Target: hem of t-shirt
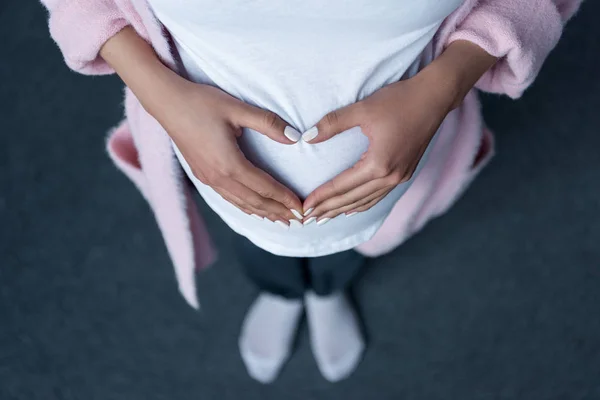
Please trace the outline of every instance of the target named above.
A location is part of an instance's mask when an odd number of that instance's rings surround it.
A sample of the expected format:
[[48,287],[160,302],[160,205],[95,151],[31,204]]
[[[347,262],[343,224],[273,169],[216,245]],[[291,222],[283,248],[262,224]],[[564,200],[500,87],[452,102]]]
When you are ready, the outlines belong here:
[[318,257],[325,256],[349,250],[371,239],[378,230],[382,223],[377,224],[350,236],[316,247],[312,245],[310,249],[297,247],[291,248],[272,241],[249,234],[250,230],[239,226],[231,221],[225,221],[230,228],[235,232],[245,237],[258,247],[271,253],[279,256],[290,257]]

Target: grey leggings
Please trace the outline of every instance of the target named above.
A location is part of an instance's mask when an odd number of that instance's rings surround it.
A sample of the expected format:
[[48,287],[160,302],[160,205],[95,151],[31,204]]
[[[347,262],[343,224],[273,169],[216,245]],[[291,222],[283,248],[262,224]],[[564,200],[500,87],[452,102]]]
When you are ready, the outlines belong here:
[[346,289],[366,261],[363,256],[352,250],[321,257],[309,258],[300,258],[277,256],[256,246],[243,236],[236,235],[235,244],[238,256],[247,276],[252,280],[261,291],[266,291],[287,298],[301,298],[307,290],[313,290],[317,295],[324,296]]

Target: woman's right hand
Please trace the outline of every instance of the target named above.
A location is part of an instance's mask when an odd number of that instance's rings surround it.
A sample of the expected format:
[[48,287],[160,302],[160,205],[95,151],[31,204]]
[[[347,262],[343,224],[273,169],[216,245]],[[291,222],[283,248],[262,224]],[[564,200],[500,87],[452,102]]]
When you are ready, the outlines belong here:
[[197,179],[212,188],[225,199],[246,213],[265,217],[272,221],[280,220],[287,225],[288,221],[297,217],[290,210],[302,211],[302,203],[293,192],[247,160],[238,147],[237,139],[242,133],[244,127],[249,128],[261,133],[282,144],[292,144],[300,138],[300,134],[274,113],[247,104],[212,86],[193,83],[182,78],[171,83],[175,93],[150,112],[165,128],[181,152]]
[[168,68],[159,60],[151,46],[140,37],[132,27],[126,27],[107,41],[100,50],[100,56],[111,65],[140,101],[146,110],[162,124],[176,144],[198,179],[211,187],[224,198],[245,212],[288,224],[295,217],[291,210],[302,212],[302,204],[295,194],[265,172],[257,168],[248,161],[238,147],[236,139],[241,135],[243,127],[255,130],[282,144],[292,144],[300,139],[301,135],[273,113],[248,105],[218,89],[207,85],[197,84],[184,79]]

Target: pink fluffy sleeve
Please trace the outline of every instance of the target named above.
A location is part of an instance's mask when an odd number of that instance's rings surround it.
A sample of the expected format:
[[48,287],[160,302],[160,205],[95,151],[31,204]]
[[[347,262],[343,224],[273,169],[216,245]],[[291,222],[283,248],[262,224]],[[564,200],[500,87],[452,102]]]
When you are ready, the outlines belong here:
[[484,75],[476,85],[479,89],[490,92],[505,94],[513,98],[518,98],[535,79],[548,55],[556,45],[562,33],[563,25],[576,11],[583,0],[480,0],[471,12],[449,37],[447,44],[457,40],[471,41],[501,60]]
[[63,54],[66,64],[72,69],[83,74],[94,75],[101,75],[113,73],[112,68],[99,56],[99,52],[104,43],[128,24],[127,20],[113,0],[40,0],[49,11],[49,27],[51,36],[55,40]]

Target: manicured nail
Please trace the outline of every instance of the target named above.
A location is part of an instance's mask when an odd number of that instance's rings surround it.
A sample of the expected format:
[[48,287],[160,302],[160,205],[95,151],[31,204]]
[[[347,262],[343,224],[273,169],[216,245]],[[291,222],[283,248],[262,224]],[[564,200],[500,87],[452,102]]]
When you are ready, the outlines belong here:
[[278,220],[276,221],[275,222],[275,223],[284,229],[287,230],[289,229],[289,226],[283,222],[279,220]]
[[316,220],[316,217],[310,217],[310,218],[306,220],[303,224],[305,225],[309,225],[310,224]]
[[322,219],[318,221],[317,220],[317,225],[323,225],[328,222],[331,218],[324,218]]
[[351,217],[357,214],[359,212],[352,212],[348,214],[346,214],[346,217]]
[[294,216],[300,220],[302,220],[303,217],[301,213],[300,213],[296,210],[294,209],[289,210],[294,214]]
[[263,217],[260,216],[256,214],[251,214],[251,216],[257,219],[262,221],[264,220]]
[[301,222],[295,219],[291,219],[293,220],[289,220],[290,224],[290,227],[301,227],[303,226]]
[[315,126],[314,126],[302,134],[302,138],[305,142],[309,142],[315,138],[318,134],[318,128]]
[[287,126],[284,130],[284,134],[287,138],[293,142],[298,142],[302,136],[297,130],[290,126]]
[[311,208],[307,210],[304,214],[304,216],[306,216],[310,214],[314,209],[314,207],[311,207]]

